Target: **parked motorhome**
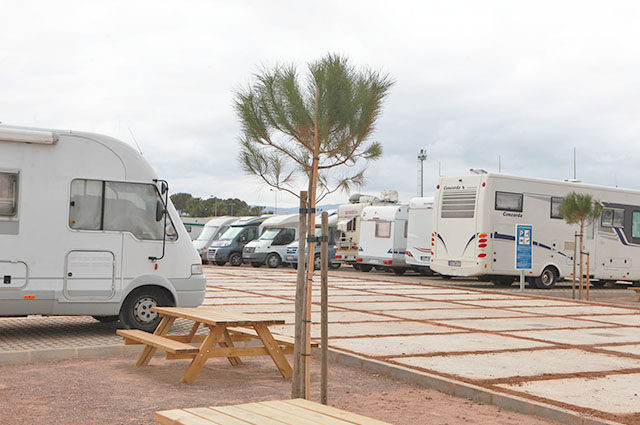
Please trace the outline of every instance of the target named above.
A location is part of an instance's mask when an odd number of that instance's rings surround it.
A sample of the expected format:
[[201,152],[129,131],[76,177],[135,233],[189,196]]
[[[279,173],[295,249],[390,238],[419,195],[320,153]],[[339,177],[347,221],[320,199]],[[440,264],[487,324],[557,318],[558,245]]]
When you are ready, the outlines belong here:
[[[329,267],[333,269],[338,269],[342,263],[335,261],[335,248],[336,238],[340,233],[336,227],[338,219],[337,211],[333,210],[328,217],[328,247]],[[294,241],[286,247],[286,254],[285,261],[295,268],[297,268],[299,257],[298,253],[299,241]],[[321,244],[317,242],[314,246],[314,269],[320,269],[321,261]],[[315,236],[320,237],[322,233],[321,224],[321,216],[316,216],[315,232]],[[308,257],[308,253],[305,251],[305,262]]]
[[217,240],[210,245],[207,255],[208,260],[213,262],[221,267],[228,262],[233,266],[240,266],[243,262],[242,253],[246,244],[258,238],[262,230],[262,225],[268,217],[244,217],[234,221],[225,233]]
[[349,204],[340,205],[338,208],[338,219],[337,228],[341,233],[336,241],[336,247],[335,262],[343,264],[350,264],[358,269],[359,265],[356,260],[358,255],[360,228],[360,218],[364,208],[371,205],[385,205],[397,203],[398,199],[397,191],[391,190],[386,190],[381,192],[381,197],[359,194],[352,195],[349,200]]
[[433,197],[420,197],[411,199],[408,208],[408,216],[407,247],[405,253],[405,260],[407,264],[411,266],[422,275],[431,275],[430,263],[431,257],[431,240],[433,213]]
[[282,215],[269,218],[262,223],[263,232],[258,239],[248,243],[243,250],[243,260],[250,263],[253,267],[259,267],[265,264],[269,267],[276,268],[285,263],[285,256],[286,246],[298,238],[299,217],[297,213],[288,215]]
[[571,278],[574,250],[574,236],[577,226],[567,224],[561,216],[559,209],[564,196],[571,192],[590,194],[603,205],[603,214],[585,230],[585,250],[591,253],[590,274],[602,284],[608,281],[623,280],[634,282],[640,280],[640,191],[568,182],[487,173],[457,177],[440,177],[435,196],[432,269],[446,276],[476,276],[490,280],[499,285],[511,285],[519,274],[515,269],[514,248],[516,223],[533,225],[532,269],[526,272],[527,279],[538,288],[551,289],[559,278]]
[[180,216],[181,219],[190,238],[194,241],[198,239],[205,226],[207,222],[211,220],[214,217],[192,217]]
[[121,320],[126,326],[149,330],[157,326],[160,317],[149,309],[155,306],[199,306],[204,298],[206,281],[200,259],[168,195],[167,183],[159,179],[146,160],[127,144],[106,136],[81,132],[25,128],[0,125],[0,275],[4,276],[0,288],[0,316],[49,315],[90,315],[101,321]]
[[368,273],[374,266],[388,268],[397,274],[403,274],[408,268],[405,259],[405,252],[407,244],[408,220],[408,205],[380,205],[364,207],[360,221],[360,243],[357,260],[360,270]]
[[[212,242],[219,239],[229,228],[230,224],[236,221],[240,217],[225,216],[208,219],[198,237],[193,242],[194,246],[201,257],[203,263],[207,263],[207,251]],[[186,228],[185,216],[183,217],[183,222]]]

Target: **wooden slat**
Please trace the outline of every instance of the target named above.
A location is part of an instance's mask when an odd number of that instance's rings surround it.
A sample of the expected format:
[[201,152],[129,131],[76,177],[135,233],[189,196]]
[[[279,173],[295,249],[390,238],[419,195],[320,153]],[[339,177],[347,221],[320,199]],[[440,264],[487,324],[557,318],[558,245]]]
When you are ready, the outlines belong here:
[[282,376],[286,379],[291,377],[293,373],[292,369],[280,347],[271,334],[267,326],[260,324],[255,324],[254,328],[259,336],[264,345],[268,350],[269,354],[279,370]]
[[354,423],[333,417],[328,416],[322,413],[310,410],[305,408],[280,401],[269,401],[260,403],[258,404],[264,405],[283,411],[313,420],[324,425],[352,425]]
[[267,417],[271,419],[276,420],[288,425],[319,425],[319,423],[317,422],[301,416],[276,409],[270,407],[259,403],[249,403],[238,405],[237,407],[250,412]]
[[242,409],[236,406],[225,406],[221,407],[211,407],[211,409],[218,411],[237,419],[247,422],[251,424],[268,425],[283,425],[283,422],[272,419],[259,414]]
[[[218,342],[218,345],[222,348],[235,348],[233,341],[227,329],[225,328],[223,335],[223,341]],[[237,366],[243,363],[239,357],[228,357],[229,362],[233,366]]]
[[209,421],[207,424],[212,425],[212,424],[221,425],[247,425],[249,424],[245,421],[220,412],[215,408],[189,408],[184,410],[205,419]]
[[163,425],[214,425],[215,423],[201,417],[180,409],[174,409],[176,410],[171,410],[156,412],[154,416],[155,421]]
[[343,410],[302,399],[295,399],[291,400],[285,400],[282,402],[302,407],[306,409],[324,414],[336,418],[340,419],[359,425],[392,425],[392,424],[349,412]]
[[117,330],[117,334],[126,339],[130,339],[153,347],[162,349],[172,354],[181,353],[194,353],[198,352],[198,348],[178,341],[154,334],[139,330],[135,330]]
[[[162,318],[159,324],[154,333],[156,335],[163,336],[167,334],[176,319],[175,317],[166,317],[162,317]],[[148,364],[158,348],[151,346],[146,346],[143,350],[135,366],[143,366]]]
[[256,323],[271,325],[284,324],[285,320],[264,318],[260,317],[245,315],[241,313],[230,312],[205,308],[191,308],[169,307],[153,307],[152,310],[166,316],[178,317],[212,325],[243,326],[251,326]]
[[[232,327],[227,329],[234,334],[242,334],[252,336],[255,338],[259,338],[258,334],[254,329],[237,327]],[[295,344],[294,338],[285,335],[275,334],[272,333],[273,338],[281,345],[290,345],[292,348]],[[312,347],[316,348],[320,345],[316,342],[312,342]]]
[[[215,348],[209,353],[209,357],[215,358],[226,357],[233,355],[245,357],[256,356],[265,356],[269,354],[265,347],[235,347],[235,350],[241,350],[232,352],[225,348],[224,351],[217,351],[223,348]],[[178,354],[166,353],[166,359],[170,360],[187,359],[192,359],[199,353],[176,353]],[[281,346],[282,354],[289,355],[293,354],[293,347],[287,346]]]
[[199,374],[207,360],[211,351],[220,340],[222,339],[225,328],[224,326],[218,326],[212,329],[211,329],[205,340],[200,347],[198,354],[193,359],[189,367],[183,376],[181,382],[186,383],[193,383]]

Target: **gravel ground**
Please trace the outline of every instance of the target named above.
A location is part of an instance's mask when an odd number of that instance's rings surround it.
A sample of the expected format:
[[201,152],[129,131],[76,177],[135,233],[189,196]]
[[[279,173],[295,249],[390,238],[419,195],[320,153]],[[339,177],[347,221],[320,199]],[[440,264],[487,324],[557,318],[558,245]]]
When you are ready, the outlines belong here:
[[[282,379],[270,359],[248,358],[241,367],[231,367],[226,360],[210,360],[196,382],[192,385],[178,384],[188,361],[168,361],[156,356],[149,367],[134,367],[135,359],[130,357],[114,357],[97,360],[75,360],[24,365],[0,365],[0,421],[1,425],[30,424],[151,424],[154,411],[177,408],[215,406],[290,398],[291,381]],[[493,406],[487,406],[340,365],[330,365],[329,386],[329,405],[399,425],[440,424],[468,424],[527,425],[552,423],[533,417],[505,411]],[[319,361],[314,358],[312,374],[312,400],[319,401]]]

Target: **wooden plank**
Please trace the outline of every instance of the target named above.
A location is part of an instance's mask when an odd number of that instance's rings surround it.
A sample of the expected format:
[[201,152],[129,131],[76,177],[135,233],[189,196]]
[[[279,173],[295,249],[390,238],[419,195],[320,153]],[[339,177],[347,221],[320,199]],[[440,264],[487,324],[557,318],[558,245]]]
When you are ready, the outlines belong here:
[[276,420],[288,425],[318,425],[322,423],[300,416],[296,414],[290,413],[267,406],[260,403],[248,403],[239,405],[237,407],[250,412],[267,417],[271,419]]
[[176,410],[171,410],[155,412],[153,419],[163,425],[214,425],[215,423],[201,417],[180,409],[174,409]]
[[188,341],[190,336],[186,335],[166,335],[165,338],[168,338],[177,341],[185,343],[200,343],[204,341],[206,337],[206,335],[196,335],[190,338],[192,340]]
[[255,324],[254,328],[258,334],[264,345],[268,350],[269,354],[278,368],[283,377],[286,379],[291,377],[293,373],[291,368],[283,352],[278,344],[274,339],[266,325],[260,324]]
[[[166,317],[162,317],[161,321],[153,334],[163,336],[167,334],[176,319],[172,317],[164,316]],[[135,366],[143,366],[148,364],[158,348],[151,346],[146,346],[143,350]]]
[[187,341],[185,342],[192,342],[193,339],[201,323],[199,322],[195,322],[187,337]]
[[251,326],[256,323],[261,323],[267,325],[285,324],[285,320],[262,318],[243,314],[205,308],[191,308],[169,307],[153,307],[152,310],[164,315],[192,320],[212,325],[239,326]]
[[343,410],[302,399],[295,399],[291,400],[285,400],[282,402],[302,407],[306,409],[324,414],[329,416],[347,421],[357,425],[392,425],[392,424],[349,412]]
[[[221,341],[217,344],[222,348],[235,348],[231,337],[227,329],[225,328],[223,335],[223,341]],[[228,358],[229,361],[232,366],[237,366],[243,363],[240,358],[235,356],[234,356]]]
[[212,407],[210,408],[217,411],[238,419],[244,421],[243,424],[246,423],[264,425],[283,425],[283,422],[271,419],[262,415],[249,411],[240,408],[236,406],[225,406],[221,407]]
[[217,411],[217,408],[212,407],[210,408],[193,408],[183,409],[186,411],[193,414],[205,419],[209,421],[208,424],[225,425],[249,425],[246,421],[236,418],[221,412]]
[[[232,327],[227,329],[233,334],[242,334],[259,338],[257,333],[254,329],[248,328],[236,327]],[[289,345],[293,347],[295,343],[295,339],[291,337],[285,335],[275,334],[272,333],[273,338],[281,345]],[[316,348],[320,345],[316,342],[312,342],[312,347]]]
[[347,421],[337,418],[328,416],[322,413],[310,410],[305,408],[280,401],[270,401],[259,403],[259,404],[271,407],[283,411],[316,421],[317,422],[324,425],[353,425],[353,422]]
[[220,340],[222,339],[225,328],[224,326],[217,326],[209,330],[210,332],[201,346],[198,354],[193,359],[190,365],[184,375],[181,381],[183,383],[191,383],[195,381],[207,360],[211,351]]
[[126,339],[130,339],[153,347],[162,349],[170,353],[194,353],[198,352],[198,348],[166,337],[150,333],[140,330],[117,330],[117,334],[124,337]]
[[[242,357],[261,356],[270,355],[265,347],[235,347],[235,349],[240,351],[217,351],[223,349],[219,348],[216,348],[209,353],[209,357],[214,358],[226,357],[233,355]],[[192,359],[199,353],[175,353],[177,354],[167,353],[165,358],[168,360],[188,359]],[[293,347],[287,346],[281,346],[282,354],[289,355],[293,354]],[[224,350],[228,350],[226,347]]]

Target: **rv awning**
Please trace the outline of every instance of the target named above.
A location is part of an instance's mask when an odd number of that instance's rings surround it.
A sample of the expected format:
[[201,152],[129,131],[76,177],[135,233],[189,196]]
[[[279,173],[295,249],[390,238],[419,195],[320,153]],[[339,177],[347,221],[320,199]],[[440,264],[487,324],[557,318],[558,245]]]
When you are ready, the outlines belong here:
[[349,219],[344,219],[338,222],[337,225],[340,226],[344,226],[352,220],[352,218],[347,218]]

